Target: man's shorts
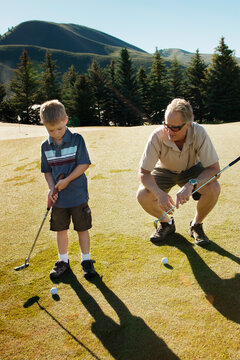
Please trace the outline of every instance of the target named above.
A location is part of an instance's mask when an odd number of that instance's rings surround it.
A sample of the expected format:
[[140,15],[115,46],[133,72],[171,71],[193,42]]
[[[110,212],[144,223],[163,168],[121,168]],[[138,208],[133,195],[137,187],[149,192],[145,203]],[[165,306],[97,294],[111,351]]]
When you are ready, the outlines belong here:
[[[152,170],[152,174],[159,188],[164,191],[168,193],[173,186],[178,185],[182,187],[191,179],[193,179],[200,175],[204,169],[204,168],[200,162],[199,163],[192,167],[187,170],[183,171],[180,173],[175,173],[170,171],[166,169],[160,169],[160,168]],[[194,200],[198,200],[200,198],[200,194],[196,192],[193,196]]]
[[70,208],[62,208],[52,207],[50,222],[50,230],[55,231],[61,231],[68,230],[70,225],[71,218],[74,226],[74,230],[80,232],[88,230],[92,227],[92,223],[91,210],[87,202],[79,206]]

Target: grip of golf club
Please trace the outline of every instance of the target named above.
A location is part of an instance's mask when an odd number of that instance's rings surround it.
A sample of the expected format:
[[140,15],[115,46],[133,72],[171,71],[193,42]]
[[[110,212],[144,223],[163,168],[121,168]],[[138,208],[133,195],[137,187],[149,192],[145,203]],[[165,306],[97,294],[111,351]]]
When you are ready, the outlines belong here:
[[233,165],[240,160],[240,155],[239,157],[232,161],[229,165],[229,167]]
[[[48,197],[47,208],[49,211],[51,207],[52,207],[53,203]],[[55,187],[52,195],[52,196],[56,195],[58,193],[58,189],[56,188]],[[63,179],[65,176],[64,174],[61,174],[58,179],[59,180]]]

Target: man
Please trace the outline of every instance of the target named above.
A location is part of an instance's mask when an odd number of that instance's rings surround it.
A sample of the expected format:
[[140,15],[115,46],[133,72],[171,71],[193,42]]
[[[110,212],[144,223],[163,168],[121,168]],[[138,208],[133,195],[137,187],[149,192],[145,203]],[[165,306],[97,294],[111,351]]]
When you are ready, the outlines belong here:
[[[208,135],[203,127],[193,121],[194,117],[191,105],[186,100],[175,98],[168,106],[165,113],[165,122],[151,134],[146,146],[140,162],[140,186],[138,190],[137,197],[138,201],[145,211],[158,219],[162,217],[164,213],[174,206],[177,208],[188,201],[193,191],[203,183],[220,171],[218,156]],[[220,186],[216,178],[204,186],[192,196],[197,202],[195,217],[190,223],[189,235],[195,239],[195,243],[201,246],[207,245],[210,242],[203,230],[202,223],[204,219],[216,205],[220,192]],[[160,242],[164,240],[171,234],[175,233],[175,226],[174,219],[166,215],[162,220],[157,230],[149,239],[153,242]],[[176,183],[181,187],[177,194],[175,202],[168,192]],[[173,210],[168,213],[173,214]]]

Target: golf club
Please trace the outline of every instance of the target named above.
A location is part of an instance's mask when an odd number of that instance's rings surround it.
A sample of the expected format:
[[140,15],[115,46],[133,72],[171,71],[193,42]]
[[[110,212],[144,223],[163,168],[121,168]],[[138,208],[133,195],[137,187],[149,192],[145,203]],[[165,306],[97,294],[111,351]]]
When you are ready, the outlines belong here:
[[[240,156],[234,160],[226,166],[220,171],[204,183],[192,192],[192,196],[195,193],[211,181],[216,177],[219,175],[228,168],[235,164],[236,163],[240,160]],[[168,211],[164,213],[162,217],[154,221],[154,225],[157,230],[158,224],[158,222],[162,222],[160,221],[170,212],[175,208],[177,207],[175,206],[174,206],[168,210]]]
[[[42,222],[36,236],[30,251],[27,258],[25,259],[25,263],[22,265],[14,268],[15,271],[19,271],[28,267],[29,265],[29,260],[36,243],[36,242],[38,238],[44,223],[47,217],[48,213],[51,208],[53,204],[53,202],[49,199],[48,198],[47,209],[47,210],[45,214]],[[58,193],[58,189],[56,187],[53,192],[53,196]],[[63,179],[64,178],[64,174],[62,174],[59,176],[59,180]]]

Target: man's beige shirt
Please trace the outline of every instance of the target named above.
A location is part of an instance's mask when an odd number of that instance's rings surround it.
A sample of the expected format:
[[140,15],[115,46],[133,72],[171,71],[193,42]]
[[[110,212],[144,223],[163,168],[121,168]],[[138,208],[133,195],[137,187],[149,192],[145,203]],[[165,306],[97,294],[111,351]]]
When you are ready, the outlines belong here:
[[140,162],[140,167],[151,172],[154,168],[164,168],[176,173],[179,173],[190,168],[195,165],[200,161],[205,168],[215,163],[219,160],[215,149],[205,129],[200,125],[193,122],[187,131],[187,135],[182,150],[179,149],[174,142],[169,140],[166,129],[162,125],[155,130],[151,135],[147,143]]

